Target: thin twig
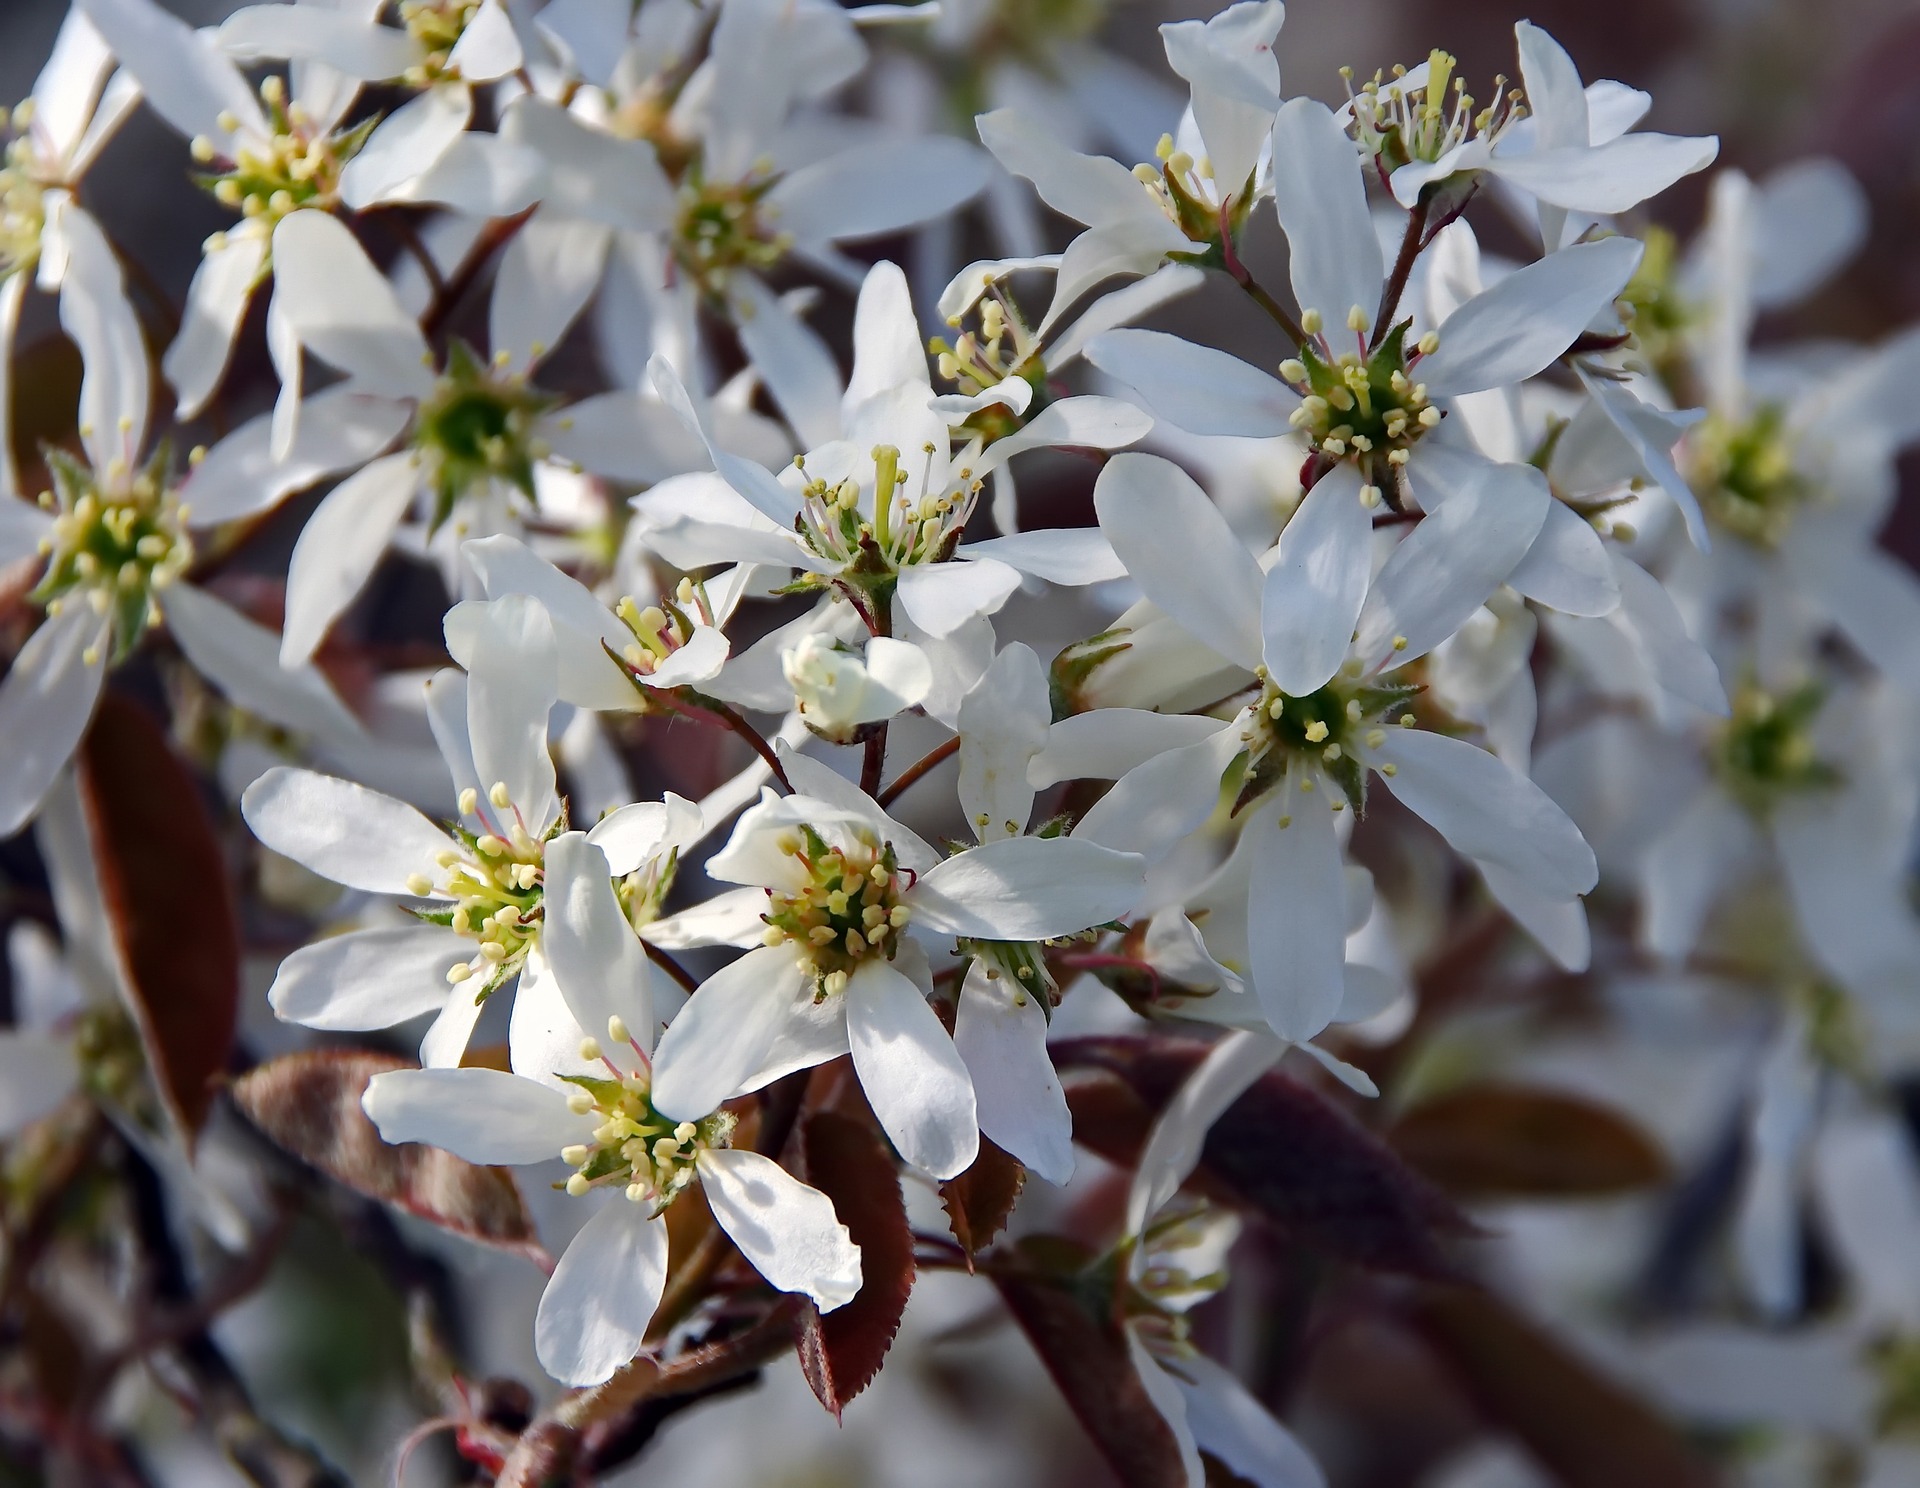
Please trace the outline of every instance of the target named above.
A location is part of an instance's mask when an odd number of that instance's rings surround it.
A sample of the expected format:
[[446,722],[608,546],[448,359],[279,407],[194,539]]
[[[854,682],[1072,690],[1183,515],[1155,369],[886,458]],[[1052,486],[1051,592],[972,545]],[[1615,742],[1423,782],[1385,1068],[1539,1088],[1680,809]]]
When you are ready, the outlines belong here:
[[1369,349],[1377,348],[1383,340],[1403,293],[1418,255],[1425,245],[1425,230],[1429,208],[1426,200],[1421,200],[1410,211],[1396,260],[1385,284],[1376,314]]
[[748,720],[729,704],[696,691],[690,687],[682,687],[671,694],[671,706],[688,717],[731,730],[747,742],[768,766],[784,791],[791,794],[794,790],[775,749]]
[[954,756],[960,748],[961,738],[956,735],[937,746],[904,770],[875,798],[882,807],[888,806],[902,794],[946,760]]
[[446,299],[448,292],[447,282],[429,248],[400,209],[387,212],[382,219],[402,246],[417,262],[425,274],[431,291],[432,303],[438,303]]
[[480,234],[452,276],[445,280],[444,292],[436,297],[420,320],[422,333],[430,339],[438,333],[481,275],[495,253],[513,239],[535,210],[531,207],[520,213],[490,221]]
[[1297,348],[1307,343],[1306,334],[1295,319],[1284,309],[1273,295],[1257,282],[1238,256],[1229,231],[1223,218],[1221,229],[1222,265],[1229,277],[1262,308]]
[[698,990],[699,981],[668,952],[642,937],[643,948],[648,957],[671,977],[689,995]]

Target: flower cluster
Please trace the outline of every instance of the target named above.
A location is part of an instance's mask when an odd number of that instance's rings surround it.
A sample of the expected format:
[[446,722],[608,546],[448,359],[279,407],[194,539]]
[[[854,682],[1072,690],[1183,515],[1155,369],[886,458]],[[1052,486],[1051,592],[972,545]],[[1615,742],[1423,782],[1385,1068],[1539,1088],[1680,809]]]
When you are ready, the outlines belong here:
[[[1314,1488],[1324,1471],[1189,1316],[1232,1283],[1234,1240],[1264,1201],[1244,1173],[1188,1182],[1226,1146],[1287,1148],[1299,1133],[1245,1129],[1282,1097],[1399,1134],[1432,1101],[1559,1035],[1456,1014],[1462,986],[1581,989],[1623,1025],[1590,1066],[1628,1090],[1666,1035],[1750,1052],[1730,1081],[1733,1274],[1764,1318],[1807,1308],[1803,1189],[1818,1186],[1855,1286],[1839,1336],[1859,1367],[1911,1354],[1920,1318],[1876,1311],[1870,1189],[1894,1181],[1920,1218],[1920,1172],[1886,1158],[1896,1079],[1919,1031],[1920,924],[1908,881],[1920,801],[1920,582],[1875,545],[1907,445],[1920,338],[1747,349],[1757,315],[1816,289],[1858,239],[1857,188],[1825,161],[1758,183],[1722,170],[1692,246],[1650,223],[1644,203],[1715,160],[1717,140],[1638,131],[1647,95],[1581,75],[1551,35],[1519,22],[1514,69],[1477,104],[1445,51],[1364,81],[1281,77],[1283,5],[1252,0],[1160,30],[1181,95],[1092,46],[1097,4],[843,6],[823,0],[423,0],[252,4],[198,31],[153,0],[77,0],[0,169],[0,366],[32,288],[50,294],[83,366],[76,418],[21,469],[0,427],[0,637],[19,642],[0,686],[0,827],[105,855],[66,874],[118,914],[135,900],[92,791],[112,709],[157,699],[228,805],[269,1007],[283,1024],[372,1040],[382,1059],[325,1122],[543,1179],[542,1223],[572,1238],[543,1284],[532,1342],[581,1441],[683,1367],[695,1392],[798,1327],[808,1380],[838,1414],[842,1339],[893,1334],[917,1264],[988,1272],[1044,1353],[1036,1287],[1113,1356],[1101,1378],[1184,1479]],[[0,1113],[13,1133],[87,1091],[164,1148],[169,1182],[204,1187],[157,1020],[22,1000],[56,951],[23,939]],[[85,173],[141,100],[172,128],[181,172],[238,221],[207,238],[182,308],[156,307]],[[1066,1190],[999,1244],[970,1207],[1015,1169]],[[467,1422],[461,1448],[505,1482],[530,1482],[538,1435]],[[844,85],[864,74],[959,105],[965,139],[897,103],[857,112]],[[956,1238],[910,1232],[897,1176],[941,1186]],[[1259,364],[1218,348],[1204,285],[1246,309]],[[1134,1169],[1124,1222],[1076,1170],[1076,1148]],[[1125,1118],[1068,1090],[1092,1065],[1137,1075]],[[955,223],[993,234],[998,256],[954,263]],[[73,890],[59,904],[72,957],[88,952]],[[1280,1216],[1310,1248],[1313,1194]]]

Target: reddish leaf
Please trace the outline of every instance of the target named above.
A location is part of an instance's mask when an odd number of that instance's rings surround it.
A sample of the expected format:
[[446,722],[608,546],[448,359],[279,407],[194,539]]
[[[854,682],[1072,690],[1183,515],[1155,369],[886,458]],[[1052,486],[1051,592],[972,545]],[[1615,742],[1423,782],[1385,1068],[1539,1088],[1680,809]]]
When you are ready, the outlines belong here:
[[[1372,1269],[1433,1277],[1451,1276],[1454,1269],[1442,1249],[1443,1236],[1473,1234],[1475,1229],[1446,1196],[1323,1096],[1276,1070],[1255,1083],[1210,1131],[1195,1182],[1215,1199],[1266,1214],[1302,1246]],[[1154,1117],[1206,1053],[1207,1043],[1164,1037],[1116,1036],[1068,1040],[1051,1046],[1056,1065],[1068,1080],[1067,1096],[1074,1115],[1076,1140],[1123,1166],[1134,1163]]]
[[257,1067],[235,1083],[234,1102],[254,1125],[285,1150],[346,1186],[478,1242],[522,1253],[551,1269],[520,1192],[507,1169],[474,1165],[439,1149],[418,1144],[388,1145],[361,1109],[361,1096],[373,1075],[412,1065],[389,1054],[352,1050],[320,1050],[292,1054]]
[[1077,1287],[1073,1278],[1052,1276],[1041,1271],[998,1267],[992,1275],[1002,1297],[1077,1418],[1125,1488],[1185,1488],[1186,1478],[1176,1438],[1149,1398],[1133,1366],[1124,1336],[1103,1304],[1105,1290],[1092,1281]]
[[1716,1474],[1669,1424],[1640,1399],[1600,1373],[1494,1294],[1462,1288],[1433,1288],[1412,1303],[1413,1322],[1490,1419],[1519,1438],[1565,1488],[1618,1488],[1630,1484],[1658,1485],[1662,1488],[1706,1488],[1717,1481]]
[[983,1135],[975,1162],[964,1172],[940,1185],[941,1202],[949,1218],[951,1232],[967,1255],[970,1271],[973,1256],[990,1244],[1006,1224],[1026,1182],[1026,1170],[1022,1164]]
[[821,1403],[837,1417],[878,1373],[898,1329],[915,1277],[913,1240],[894,1162],[886,1148],[864,1124],[837,1113],[822,1111],[809,1118],[803,1136],[807,1181],[827,1195],[861,1251],[862,1286],[855,1300],[823,1316],[810,1302],[802,1306],[796,1322],[796,1349],[804,1375]]
[[142,708],[111,693],[104,696],[81,750],[80,785],[102,892],[131,993],[132,1011],[155,1084],[168,1109],[189,1138],[203,1126],[233,1047],[240,991],[239,942],[226,862],[195,778],[177,756],[161,726]]
[[1667,1177],[1667,1161],[1651,1139],[1620,1113],[1586,1099],[1553,1090],[1483,1083],[1456,1089],[1418,1104],[1386,1133],[1387,1141],[1415,1168],[1452,1192],[1476,1196],[1596,1196],[1622,1193],[1660,1183]]

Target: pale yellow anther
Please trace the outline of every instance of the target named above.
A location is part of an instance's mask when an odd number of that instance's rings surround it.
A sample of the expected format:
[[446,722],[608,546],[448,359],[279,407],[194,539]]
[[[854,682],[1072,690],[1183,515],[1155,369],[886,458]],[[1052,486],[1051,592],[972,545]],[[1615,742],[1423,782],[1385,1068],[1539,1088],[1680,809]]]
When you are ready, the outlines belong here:
[[570,1091],[566,1097],[569,1110],[575,1115],[585,1115],[593,1109],[593,1100],[585,1091],[576,1088]]
[[1322,720],[1316,719],[1309,723],[1304,731],[1304,736],[1309,743],[1319,743],[1327,739],[1329,732],[1328,725]]
[[1300,326],[1303,332],[1310,336],[1319,334],[1324,324],[1323,318],[1319,310],[1314,308],[1305,308],[1300,317]]
[[494,834],[489,833],[479,837],[476,842],[476,849],[485,856],[494,857],[505,857],[511,852],[511,846],[507,841]]
[[1439,344],[1439,338],[1437,332],[1430,330],[1420,337],[1416,344],[1418,352],[1422,355],[1429,356],[1436,352]]
[[1398,771],[1397,765],[1391,763],[1387,763],[1380,766],[1381,773],[1386,777],[1391,778],[1397,775]]
[[630,1033],[623,1020],[617,1015],[611,1015],[608,1020],[608,1037],[614,1044],[627,1044],[630,1040]]
[[579,1057],[583,1060],[589,1062],[598,1062],[602,1056],[602,1050],[597,1040],[589,1036],[582,1039],[578,1049]]
[[446,979],[451,985],[456,985],[468,979],[473,973],[473,968],[468,963],[459,963],[449,968],[446,974]]
[[[577,1167],[587,1161],[592,1151],[590,1146],[582,1144],[574,1144],[561,1149],[561,1160],[571,1166]],[[579,1095],[590,1110],[591,1104],[584,1091],[579,1091]]]
[[477,812],[479,799],[477,789],[468,786],[461,791],[458,802],[459,811],[462,815],[471,816]]
[[1300,383],[1306,381],[1308,374],[1305,364],[1297,358],[1290,358],[1281,362],[1278,369],[1281,377],[1291,383]]
[[589,1190],[590,1186],[589,1180],[582,1174],[577,1172],[570,1176],[565,1185],[566,1192],[570,1195],[576,1197],[584,1196]]
[[407,889],[412,894],[418,896],[426,896],[431,894],[433,889],[432,881],[423,874],[416,873],[409,876],[406,882]]
[[492,805],[501,810],[509,809],[512,803],[510,791],[505,781],[496,781],[489,789],[488,798]]

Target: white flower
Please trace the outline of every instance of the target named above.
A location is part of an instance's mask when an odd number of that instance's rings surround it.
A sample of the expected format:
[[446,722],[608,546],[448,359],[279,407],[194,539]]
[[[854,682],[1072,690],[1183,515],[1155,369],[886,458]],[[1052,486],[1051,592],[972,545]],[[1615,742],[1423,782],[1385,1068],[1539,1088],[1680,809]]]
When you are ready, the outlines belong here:
[[1205,1135],[1230,1106],[1286,1053],[1287,1045],[1261,1032],[1230,1034],[1213,1047],[1159,1115],[1140,1157],[1129,1192],[1124,1242],[1129,1352],[1142,1384],[1179,1444],[1189,1488],[1202,1488],[1207,1479],[1201,1449],[1262,1488],[1324,1488],[1325,1478],[1312,1458],[1228,1370],[1210,1360],[1191,1342],[1184,1314],[1219,1290],[1239,1224],[1235,1217],[1175,1197],[1197,1165]]
[[[429,717],[459,796],[461,819],[444,832],[402,801],[342,780],[287,766],[270,770],[248,789],[241,804],[247,821],[264,844],[326,878],[361,892],[425,902],[414,924],[357,931],[321,940],[285,959],[267,996],[277,1014],[288,1021],[326,1029],[384,1028],[431,1011],[437,1015],[421,1046],[424,1065],[457,1065],[486,998],[520,978],[509,1048],[547,1037],[541,1024],[554,999],[541,938],[545,917],[546,850],[565,822],[546,738],[557,669],[552,625],[543,609],[522,597],[493,606],[467,674],[443,671],[429,686]],[[614,870],[625,875],[641,865],[623,854]]]
[[345,77],[368,83],[398,81],[419,92],[379,124],[341,174],[340,199],[353,210],[398,201],[445,201],[477,216],[505,215],[524,209],[533,199],[534,161],[498,137],[466,132],[474,110],[474,89],[509,76],[522,66],[523,52],[507,8],[498,0],[403,0],[400,29],[378,24],[379,9],[337,7],[309,2],[304,4],[258,4],[237,9],[217,31],[219,46],[238,61],[293,60],[322,63]]
[[1401,542],[1365,592],[1349,636],[1320,631],[1318,613],[1295,602],[1317,570],[1294,568],[1290,536],[1313,512],[1304,504],[1284,532],[1272,567],[1265,575],[1200,489],[1176,467],[1153,456],[1127,455],[1111,460],[1095,491],[1101,522],[1136,582],[1176,623],[1239,668],[1240,692],[1259,691],[1231,727],[1193,745],[1168,751],[1125,775],[1075,828],[1076,838],[1159,855],[1213,813],[1228,764],[1244,753],[1245,773],[1237,805],[1255,839],[1249,912],[1251,979],[1273,1030],[1292,1042],[1308,1041],[1338,1013],[1342,999],[1347,890],[1335,819],[1350,805],[1363,810],[1368,775],[1378,771],[1398,797],[1489,875],[1516,879],[1553,902],[1570,903],[1596,882],[1594,855],[1564,813],[1532,783],[1466,740],[1396,724],[1418,691],[1392,675],[1452,635],[1533,544],[1549,500],[1536,471],[1488,466],[1511,477],[1450,485],[1475,467],[1435,463],[1436,484],[1448,497]]
[[572,1041],[551,1061],[530,1063],[523,1050],[513,1053],[514,1072],[447,1068],[388,1072],[369,1081],[363,1106],[389,1143],[426,1142],[481,1164],[527,1164],[559,1158],[576,1170],[564,1186],[575,1197],[613,1189],[568,1247],[543,1294],[535,1324],[536,1353],[549,1373],[569,1385],[598,1384],[639,1352],[664,1289],[670,1256],[664,1212],[687,1188],[699,1183],[716,1221],[770,1284],[783,1291],[805,1292],[825,1312],[851,1301],[861,1286],[860,1253],[827,1197],[792,1177],[770,1158],[729,1145],[735,1118],[715,1105],[694,1119],[664,1112],[656,1102],[651,1054],[655,1025],[648,966],[609,883],[611,864],[598,847],[575,833],[553,843],[556,884],[548,940],[563,1004],[556,1010]]
[[1400,205],[1412,209],[1429,189],[1455,178],[1482,172],[1537,201],[1542,240],[1550,251],[1577,239],[1594,218],[1623,212],[1712,163],[1719,140],[1629,132],[1652,104],[1647,94],[1610,80],[1583,89],[1577,70],[1563,48],[1541,28],[1523,20],[1514,26],[1526,105],[1515,96],[1495,96],[1476,118],[1471,97],[1449,90],[1455,60],[1444,52],[1392,79],[1375,78],[1342,111],[1362,149],[1390,172],[1390,187]]
[[863,652],[813,633],[803,638],[782,657],[783,672],[793,689],[797,709],[816,733],[838,742],[848,741],[861,726],[886,721],[921,702],[932,685],[932,672],[925,653],[910,643],[886,637],[870,637]]
[[[913,324],[904,278],[890,263],[874,268],[863,287],[844,437],[811,450],[778,476],[717,448],[665,362],[653,371],[659,390],[707,440],[714,467],[745,503],[710,520],[679,518],[653,529],[650,544],[680,567],[741,560],[801,570],[817,588],[835,588],[861,607],[897,602],[912,626],[938,639],[1001,607],[1027,574],[1057,583],[1084,584],[1119,576],[1118,566],[1097,533],[1081,530],[1019,533],[970,544],[960,543],[962,532],[989,475],[1019,452],[1047,446],[1123,447],[1144,435],[1150,423],[1117,399],[1071,397],[1049,404],[1015,433],[986,444],[977,436],[954,454],[949,417],[937,409]],[[878,373],[904,367],[906,379],[884,382]]]
[[[403,517],[421,500],[430,528],[449,522],[455,534],[512,523],[512,499],[534,500],[536,467],[551,459],[575,460],[616,478],[651,480],[678,468],[674,447],[696,458],[698,449],[659,406],[620,392],[603,394],[563,408],[529,378],[566,329],[536,313],[569,307],[537,300],[530,304],[497,285],[490,313],[491,360],[484,362],[455,342],[438,376],[425,337],[345,226],[326,213],[293,212],[276,228],[274,310],[290,342],[276,358],[283,378],[282,404],[269,427],[260,421],[232,436],[236,449],[213,457],[254,464],[264,440],[276,460],[266,478],[283,493],[345,469],[355,471],[320,503],[301,534],[290,565],[283,659],[289,666],[307,658],[365,583]],[[348,374],[348,382],[298,404],[302,348]],[[404,432],[406,448],[378,454]]]
[[13,397],[10,372],[15,338],[30,276],[47,292],[59,290],[67,268],[64,222],[85,212],[74,198],[82,178],[139,100],[139,89],[128,74],[115,70],[109,49],[92,24],[78,8],[69,10],[50,55],[29,96],[9,115],[4,167],[0,167],[0,497],[19,493],[11,434]]
[[926,949],[964,942],[1029,942],[1077,933],[1125,911],[1141,890],[1140,858],[1069,839],[1014,838],[973,848],[945,860],[861,793],[818,764],[787,755],[788,775],[812,795],[764,798],[742,816],[728,845],[706,865],[718,881],[753,886],[730,896],[735,941],[756,940],[761,945],[703,983],[662,1039],[656,1090],[662,1109],[676,1115],[716,1103],[715,1091],[758,1088],[779,1076],[848,1053],[878,1119],[901,1154],[916,1166],[943,1179],[964,1170],[975,1157],[979,1129],[974,1089],[965,1064],[927,1001],[932,989]]
[[35,506],[0,493],[0,564],[40,563],[40,579],[30,596],[46,613],[0,684],[0,727],[10,744],[0,765],[0,836],[11,835],[33,815],[86,731],[108,667],[126,658],[149,630],[164,621],[191,662],[235,702],[274,723],[332,742],[361,740],[361,726],[318,672],[305,664],[277,676],[264,664],[272,649],[270,633],[182,580],[194,557],[194,532],[255,508],[260,493],[204,466],[177,485],[166,445],[148,451],[149,375],[145,348],[113,252],[93,218],[74,210],[65,217],[62,235],[66,261],[60,299],[62,324],[81,350],[85,370],[81,396],[82,460],[54,450],[47,458],[54,485]]

